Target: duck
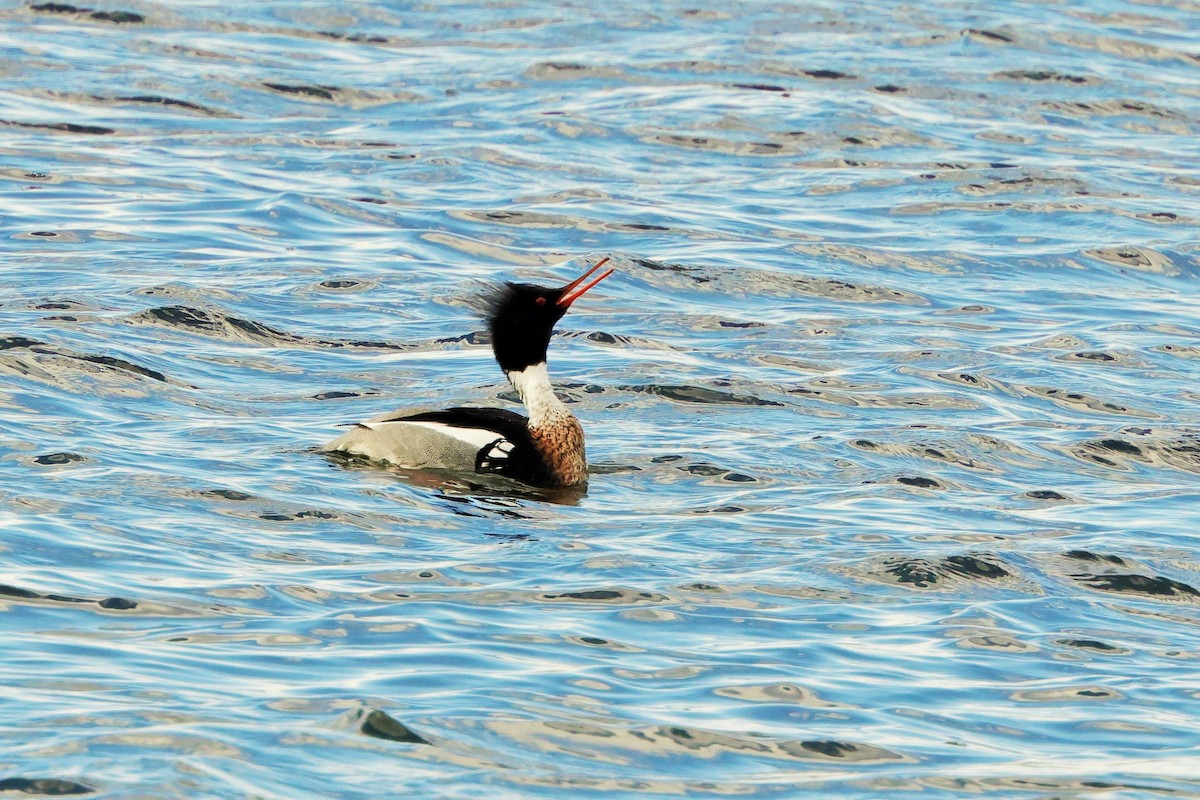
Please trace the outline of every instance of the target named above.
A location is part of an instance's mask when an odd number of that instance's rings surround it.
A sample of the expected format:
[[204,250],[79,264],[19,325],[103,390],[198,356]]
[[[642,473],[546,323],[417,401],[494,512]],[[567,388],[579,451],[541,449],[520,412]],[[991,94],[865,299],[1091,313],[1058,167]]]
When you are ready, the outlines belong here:
[[567,312],[574,302],[614,272],[613,267],[592,278],[610,259],[605,257],[567,285],[556,288],[523,283],[504,282],[488,294],[486,317],[494,358],[523,403],[528,416],[505,409],[489,407],[453,407],[441,410],[397,411],[352,425],[348,431],[319,449],[325,452],[348,454],[410,470],[445,470],[506,477],[536,487],[581,487],[587,484],[588,472],[582,424],[555,393],[547,369],[547,353],[554,326]]

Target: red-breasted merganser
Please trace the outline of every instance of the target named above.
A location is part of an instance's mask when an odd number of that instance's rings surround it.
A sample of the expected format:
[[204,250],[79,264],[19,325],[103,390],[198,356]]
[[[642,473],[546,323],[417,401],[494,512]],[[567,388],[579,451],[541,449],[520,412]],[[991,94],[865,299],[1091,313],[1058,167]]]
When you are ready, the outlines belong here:
[[613,272],[611,268],[585,284],[609,259],[604,258],[581,276],[559,289],[526,284],[505,283],[492,294],[487,318],[495,359],[523,401],[529,416],[497,408],[460,407],[416,413],[393,412],[360,424],[320,449],[350,453],[412,469],[443,469],[500,475],[538,486],[579,486],[586,483],[588,475],[582,426],[554,392],[546,368],[547,350],[554,325],[563,317],[573,302]]

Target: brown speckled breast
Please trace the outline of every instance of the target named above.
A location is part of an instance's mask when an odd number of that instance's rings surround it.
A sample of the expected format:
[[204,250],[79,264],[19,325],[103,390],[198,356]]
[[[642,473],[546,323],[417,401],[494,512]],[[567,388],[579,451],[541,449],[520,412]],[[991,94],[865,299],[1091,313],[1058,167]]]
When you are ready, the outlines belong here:
[[573,416],[565,420],[557,421],[553,424],[529,428],[531,438],[535,446],[543,456],[550,470],[550,477],[555,484],[566,486],[582,484],[587,481],[587,467],[582,426]]

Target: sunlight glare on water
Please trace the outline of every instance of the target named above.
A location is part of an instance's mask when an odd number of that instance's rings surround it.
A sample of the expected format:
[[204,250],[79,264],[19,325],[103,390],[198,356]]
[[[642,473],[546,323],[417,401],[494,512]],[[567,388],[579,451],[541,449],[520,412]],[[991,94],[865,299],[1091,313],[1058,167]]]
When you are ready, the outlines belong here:
[[[0,794],[227,798],[960,797],[1199,797],[1200,566],[1196,542],[1200,486],[1200,7],[1190,0],[1011,3],[335,3],[224,4],[107,0],[90,4],[14,3],[0,10],[0,218],[6,243],[0,276],[0,596],[4,721],[0,725]],[[346,463],[313,452],[346,424],[412,405],[519,406],[490,356],[478,296],[502,279],[559,285],[605,254],[619,270],[572,308],[551,344],[550,373],[587,430],[592,479],[582,497]]]

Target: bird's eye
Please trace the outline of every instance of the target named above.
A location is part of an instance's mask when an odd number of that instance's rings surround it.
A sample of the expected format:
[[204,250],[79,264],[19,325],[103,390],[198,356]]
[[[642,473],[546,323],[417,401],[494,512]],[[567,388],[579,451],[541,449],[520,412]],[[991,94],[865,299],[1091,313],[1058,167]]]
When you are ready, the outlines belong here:
[[542,296],[538,296],[535,301],[536,305],[540,306],[544,306],[547,302],[546,297]]

